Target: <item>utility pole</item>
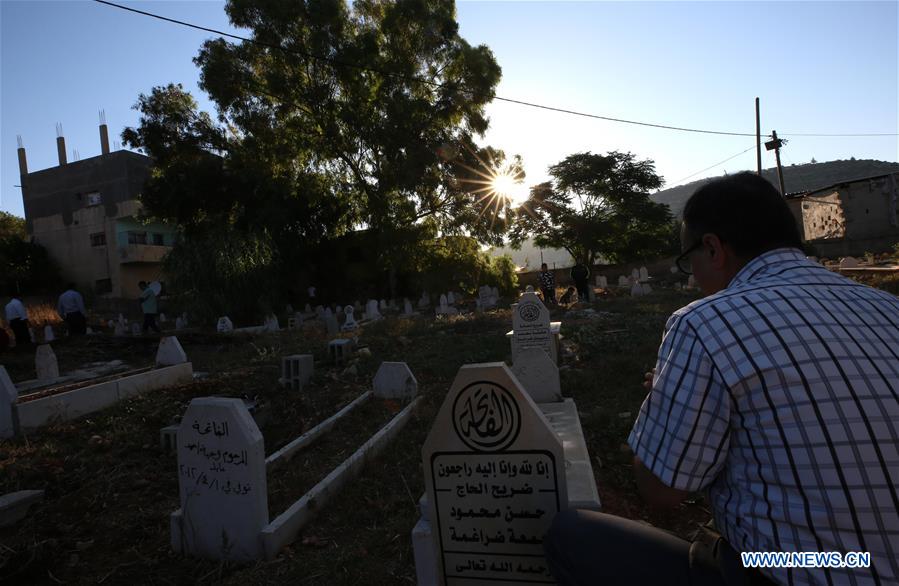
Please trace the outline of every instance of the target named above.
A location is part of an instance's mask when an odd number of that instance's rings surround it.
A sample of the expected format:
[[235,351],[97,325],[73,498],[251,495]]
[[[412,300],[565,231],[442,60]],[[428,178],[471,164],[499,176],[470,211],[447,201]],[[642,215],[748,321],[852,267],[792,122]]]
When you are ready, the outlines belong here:
[[757,173],[760,177],[762,174],[762,163],[761,146],[760,123],[760,104],[759,99],[757,96],[755,99],[756,125],[757,153]]
[[784,198],[786,194],[785,192],[784,181],[780,157],[780,149],[787,141],[782,139],[778,139],[777,136],[776,131],[772,131],[772,140],[765,143],[766,150],[774,150],[776,159],[777,169],[781,193]]

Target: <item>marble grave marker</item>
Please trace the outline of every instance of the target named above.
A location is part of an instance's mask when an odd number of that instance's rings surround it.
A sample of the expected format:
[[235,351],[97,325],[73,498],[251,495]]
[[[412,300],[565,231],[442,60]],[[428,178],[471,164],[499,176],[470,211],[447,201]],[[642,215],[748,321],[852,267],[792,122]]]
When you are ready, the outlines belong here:
[[171,515],[172,548],[183,553],[220,560],[248,561],[263,558],[260,532],[268,523],[266,471],[263,436],[240,398],[202,397],[192,400],[183,418],[177,433],[177,454],[181,510]]
[[550,328],[550,313],[536,294],[532,292],[525,292],[519,299],[518,303],[512,305],[513,328],[512,343],[512,351],[513,363],[518,362],[517,355],[521,349],[529,347],[536,347],[544,349],[550,357],[554,356],[554,341]]
[[562,444],[537,406],[503,363],[465,364],[459,371],[422,449],[422,454],[428,500],[427,514],[433,528],[439,578],[444,586],[461,586],[498,582],[555,584],[544,558],[542,540],[555,515],[567,506],[567,492]]

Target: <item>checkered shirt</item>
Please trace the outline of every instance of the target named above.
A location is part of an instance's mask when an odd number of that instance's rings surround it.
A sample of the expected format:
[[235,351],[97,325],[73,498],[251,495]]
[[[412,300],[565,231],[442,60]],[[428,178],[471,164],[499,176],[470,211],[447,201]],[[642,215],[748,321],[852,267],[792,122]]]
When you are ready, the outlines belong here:
[[783,584],[899,584],[899,297],[856,283],[806,259],[798,249],[784,248],[761,254],[741,269],[726,289],[677,310],[668,321],[659,353],[652,389],[644,401],[628,441],[636,456],[666,485],[688,491],[707,489],[718,529],[737,551],[804,552],[871,552],[870,569],[763,569],[764,574]]
[[545,290],[554,288],[555,284],[555,280],[553,272],[549,271],[541,271],[538,276],[539,277],[540,287]]

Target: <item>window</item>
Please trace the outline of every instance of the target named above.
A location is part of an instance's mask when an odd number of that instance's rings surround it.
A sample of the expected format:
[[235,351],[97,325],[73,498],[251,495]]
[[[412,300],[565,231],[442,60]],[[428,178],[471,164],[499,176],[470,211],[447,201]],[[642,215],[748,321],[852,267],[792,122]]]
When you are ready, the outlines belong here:
[[92,192],[86,194],[87,205],[90,206],[100,205],[102,202],[102,198],[100,192]]
[[95,290],[97,294],[112,293],[112,283],[111,279],[106,279],[102,279],[95,281]]
[[100,246],[106,246],[106,235],[103,231],[99,233],[94,233],[90,235],[91,246],[95,247]]
[[126,234],[128,234],[128,244],[147,244],[147,232],[142,232],[130,231]]
[[153,233],[152,236],[152,243],[153,245],[162,246],[164,245],[164,239],[163,234],[159,233]]

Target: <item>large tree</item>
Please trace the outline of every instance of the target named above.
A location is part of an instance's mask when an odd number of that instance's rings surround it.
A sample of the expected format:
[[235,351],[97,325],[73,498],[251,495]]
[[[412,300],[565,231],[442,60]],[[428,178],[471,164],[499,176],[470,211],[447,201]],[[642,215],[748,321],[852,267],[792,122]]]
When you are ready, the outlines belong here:
[[379,231],[381,244],[389,249],[396,231],[421,231],[424,224],[444,234],[469,234],[484,242],[499,242],[507,226],[508,202],[480,198],[468,182],[491,154],[476,146],[473,139],[488,127],[484,106],[492,100],[501,71],[487,46],[473,47],[458,35],[454,3],[443,0],[404,0],[396,2],[327,0],[283,2],[230,0],[225,9],[233,25],[248,32],[253,42],[234,43],[221,38],[205,42],[194,62],[201,68],[201,86],[216,105],[218,122],[199,112],[193,98],[178,86],[159,87],[140,97],[141,125],[124,133],[125,144],[142,149],[157,160],[157,168],[143,195],[149,213],[199,231],[207,224],[227,222],[239,229],[265,228],[281,250],[365,227]]
[[664,180],[656,174],[653,161],[636,159],[633,154],[613,151],[605,155],[586,152],[571,155],[548,169],[553,180],[532,187],[528,199],[522,205],[511,233],[512,244],[519,244],[531,236],[540,247],[565,248],[576,261],[590,266],[601,256],[613,262],[652,258],[668,252],[671,245],[671,217],[668,206],[650,201],[648,192],[661,186]]

